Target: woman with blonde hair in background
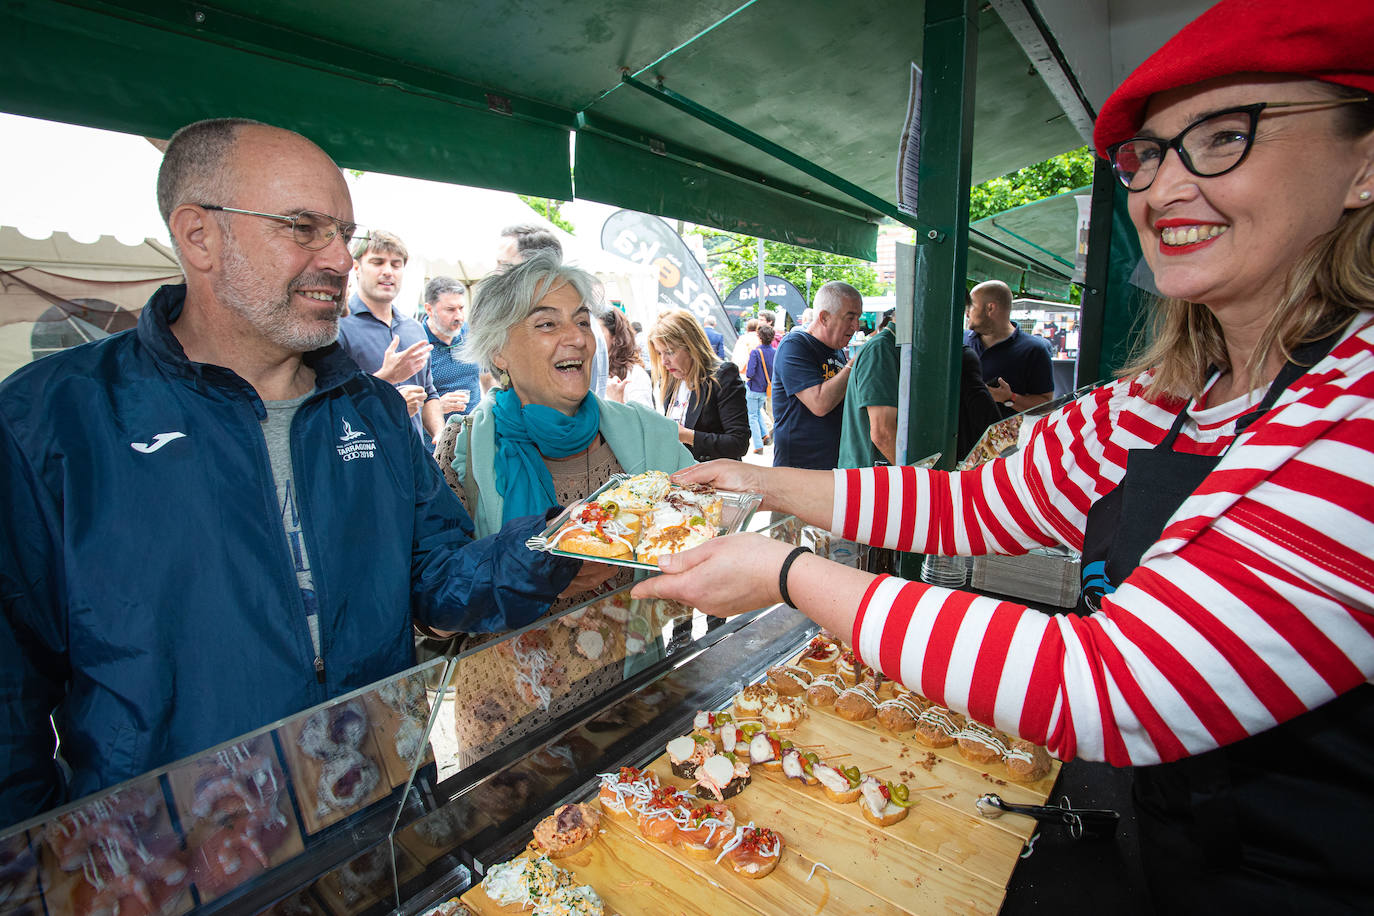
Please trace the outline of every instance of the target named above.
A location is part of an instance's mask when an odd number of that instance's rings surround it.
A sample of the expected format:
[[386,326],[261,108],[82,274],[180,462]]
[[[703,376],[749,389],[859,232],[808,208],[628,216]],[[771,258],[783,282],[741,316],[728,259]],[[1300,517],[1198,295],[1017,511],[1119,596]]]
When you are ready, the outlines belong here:
[[676,310],[662,314],[649,334],[650,354],[659,405],[665,414],[679,423],[679,439],[699,461],[715,458],[741,458],[748,449],[750,435],[744,386],[735,363],[720,361],[712,349],[703,329],[695,317],[687,311]]

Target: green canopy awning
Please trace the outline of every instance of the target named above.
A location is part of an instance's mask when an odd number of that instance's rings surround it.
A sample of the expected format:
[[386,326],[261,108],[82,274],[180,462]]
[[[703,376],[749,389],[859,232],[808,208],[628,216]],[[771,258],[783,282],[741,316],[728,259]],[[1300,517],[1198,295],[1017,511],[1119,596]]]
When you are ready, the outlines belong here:
[[[875,210],[734,137],[621,83],[622,72],[665,87],[828,170],[887,202],[895,199],[899,138],[906,114],[911,62],[921,58],[921,4],[888,0],[846,5],[817,2],[614,0],[593,5],[543,0],[509,3],[396,0],[383,6],[351,0],[219,0],[213,5],[160,0],[11,3],[0,9],[0,54],[6,62],[0,110],[158,137],[205,116],[243,115],[297,130],[317,141],[344,166],[565,199],[578,197],[872,259],[876,248]],[[1078,146],[1080,139],[1000,18],[991,10],[981,13],[973,181],[980,181]],[[575,166],[569,151],[572,132],[578,132]]]

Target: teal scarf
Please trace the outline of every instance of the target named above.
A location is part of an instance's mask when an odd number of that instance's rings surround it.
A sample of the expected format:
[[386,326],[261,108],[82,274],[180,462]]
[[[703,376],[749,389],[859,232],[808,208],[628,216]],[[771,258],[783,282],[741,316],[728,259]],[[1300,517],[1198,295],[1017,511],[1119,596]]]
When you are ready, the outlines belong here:
[[496,435],[495,483],[503,501],[503,523],[518,517],[542,513],[559,504],[554,492],[552,477],[541,457],[562,458],[575,454],[590,446],[600,427],[600,409],[596,398],[588,394],[574,415],[568,416],[552,408],[535,404],[524,406],[512,387],[497,393],[493,398]]

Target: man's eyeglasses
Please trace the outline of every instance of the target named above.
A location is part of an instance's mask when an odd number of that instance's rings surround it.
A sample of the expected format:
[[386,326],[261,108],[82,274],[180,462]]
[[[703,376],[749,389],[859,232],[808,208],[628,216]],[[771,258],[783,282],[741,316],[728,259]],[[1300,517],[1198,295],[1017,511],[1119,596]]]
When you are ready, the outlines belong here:
[[1194,121],[1176,136],[1167,140],[1144,137],[1132,138],[1108,147],[1107,154],[1119,181],[1131,192],[1143,191],[1150,187],[1168,151],[1173,148],[1186,169],[1198,177],[1216,177],[1232,171],[1244,161],[1252,146],[1260,114],[1267,109],[1306,107],[1315,109],[1370,101],[1369,96],[1340,99],[1268,103],[1264,102],[1228,109]]
[[200,204],[201,209],[261,217],[291,224],[294,241],[303,248],[314,251],[323,249],[333,242],[336,237],[342,237],[345,246],[367,237],[365,230],[361,231],[357,224],[344,221],[330,215],[308,210],[292,215],[281,215],[216,205]]

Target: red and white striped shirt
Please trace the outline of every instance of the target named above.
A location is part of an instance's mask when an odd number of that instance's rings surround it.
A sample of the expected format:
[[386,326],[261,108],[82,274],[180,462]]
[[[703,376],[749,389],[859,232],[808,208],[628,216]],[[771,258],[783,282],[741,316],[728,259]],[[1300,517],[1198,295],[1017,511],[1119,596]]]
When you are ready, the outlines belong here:
[[[1374,676],[1374,313],[1364,312],[1330,354],[1280,396],[1274,407],[1232,444],[1235,420],[1253,407],[1250,398],[1191,412],[1175,444],[1176,450],[1225,455],[1197,491],[1183,503],[1138,566],[1090,617],[1051,616],[1008,602],[889,577],[879,577],[865,593],[855,620],[851,643],[864,662],[940,703],[1049,747],[1061,760],[1078,756],[1127,766],[1174,760],[1258,733],[1328,701]],[[1160,443],[1184,403],[1147,401],[1142,376],[1099,388],[1039,421],[1021,452],[960,474],[901,467],[836,470],[833,529],[844,537],[905,551],[944,554],[1022,553],[1035,546],[1062,543],[1080,549],[1089,506],[1122,480],[1128,451]]]

